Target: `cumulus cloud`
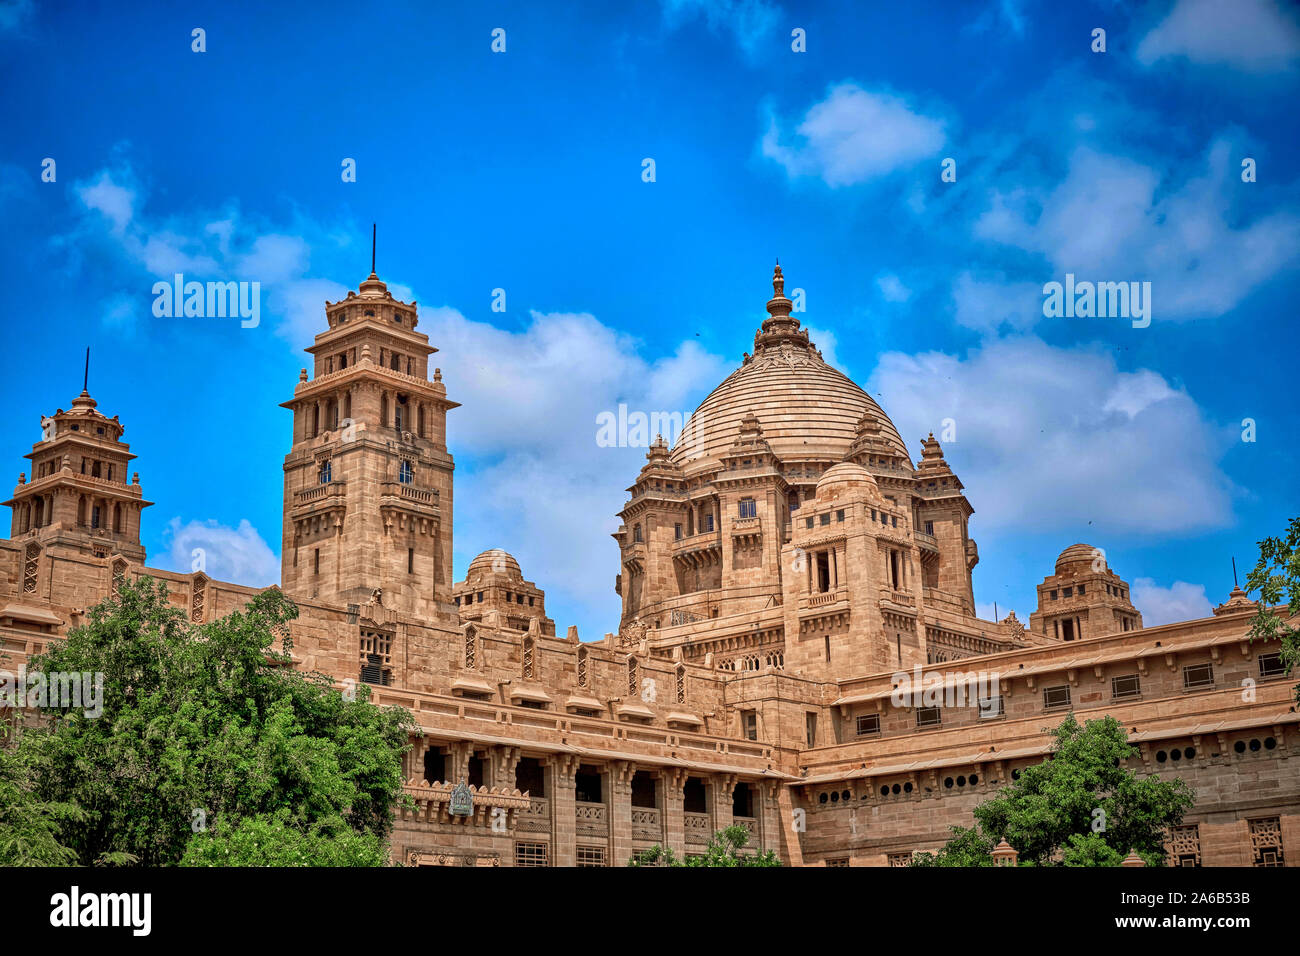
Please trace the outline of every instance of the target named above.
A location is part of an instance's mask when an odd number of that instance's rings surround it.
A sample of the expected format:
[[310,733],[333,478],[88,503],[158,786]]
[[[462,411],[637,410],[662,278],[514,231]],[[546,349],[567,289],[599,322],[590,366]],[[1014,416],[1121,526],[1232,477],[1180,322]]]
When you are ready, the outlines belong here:
[[[77,239],[102,235],[117,247],[123,257],[144,273],[134,291],[119,291],[106,311],[117,330],[129,332],[129,317],[137,315],[147,320],[151,315],[153,280],[170,281],[176,272],[198,281],[258,281],[264,309],[281,319],[276,332],[298,346],[322,330],[324,302],[345,297],[347,289],[340,282],[311,276],[311,236],[320,244],[343,246],[344,240],[305,220],[281,229],[245,216],[232,207],[218,212],[191,211],[166,217],[150,216],[145,211],[147,197],[129,166],[102,170],[90,179],[74,184],[73,192],[84,214],[75,234],[65,244],[75,250]],[[133,310],[123,303],[133,296],[142,307]],[[390,287],[396,296],[404,290]]]
[[187,573],[200,569],[211,578],[254,587],[269,586],[280,582],[280,558],[246,519],[233,528],[213,520],[193,520],[183,523],[180,517],[173,517],[163,533],[168,546],[167,555],[157,563],[164,569]]
[[458,576],[475,554],[492,547],[506,548],[520,560],[525,576],[548,591],[548,608],[561,628],[578,622],[587,638],[617,628],[620,609],[612,578],[618,570],[618,550],[611,538],[629,486],[645,460],[645,447],[601,447],[597,442],[597,416],[626,404],[628,413],[676,413],[682,423],[705,393],[730,372],[733,365],[689,340],[654,360],[642,355],[642,343],[585,313],[532,312],[527,327],[512,331],[469,319],[452,307],[423,310],[421,324],[445,355],[444,381],[450,399],[463,404],[448,414],[448,443],[458,460],[455,526]]
[[1176,580],[1170,587],[1160,587],[1152,578],[1139,578],[1134,580],[1131,591],[1132,604],[1142,613],[1144,626],[1148,627],[1208,617],[1212,614],[1212,606],[1207,596],[1205,586]]
[[1206,419],[1193,399],[1152,371],[1120,372],[1110,354],[1098,347],[1055,348],[1034,337],[1020,336],[987,342],[964,358],[940,352],[883,354],[867,388],[887,408],[904,436],[942,435],[945,418],[953,421],[956,441],[944,441],[945,457],[969,488],[984,525],[1003,531],[1041,532],[1072,531],[1089,523],[1099,533],[1177,533],[1222,526],[1231,520],[1233,487],[1219,464],[1231,443],[1231,434]]
[[[1179,184],[1167,183],[1157,170],[1132,159],[1080,146],[1071,156],[1067,176],[1053,188],[1039,191],[1024,188],[991,195],[989,205],[973,226],[975,236],[1042,255],[1052,271],[1043,281],[1061,281],[1067,272],[1088,281],[1151,281],[1153,320],[1216,317],[1232,309],[1259,285],[1294,265],[1300,252],[1300,218],[1287,208],[1248,220],[1234,209],[1233,190],[1240,186],[1238,165],[1230,142],[1218,140],[1209,149],[1203,172]],[[998,296],[985,288],[983,296]]]
[[906,99],[889,92],[867,90],[849,81],[832,87],[826,98],[812,106],[794,129],[793,144],[787,145],[781,127],[790,125],[773,117],[761,143],[762,155],[779,163],[791,178],[818,176],[830,187],[849,186],[882,177],[938,153],[945,141],[944,122],[919,112]]
[[1139,62],[1150,65],[1162,60],[1183,58],[1195,64],[1224,66],[1252,73],[1277,72],[1293,68],[1300,54],[1300,29],[1293,15],[1271,0],[1178,0],[1168,15],[1142,39],[1135,53]]

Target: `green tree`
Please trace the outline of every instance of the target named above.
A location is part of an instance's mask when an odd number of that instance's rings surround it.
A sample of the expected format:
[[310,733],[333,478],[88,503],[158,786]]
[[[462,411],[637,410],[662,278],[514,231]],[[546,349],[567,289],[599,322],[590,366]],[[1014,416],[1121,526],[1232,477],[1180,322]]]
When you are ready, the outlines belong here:
[[[6,740],[0,743],[0,866],[64,866],[74,864],[77,859],[75,851],[59,842],[59,833],[61,825],[78,823],[85,815],[73,804],[41,800],[32,792],[31,758],[26,751]],[[5,738],[10,736],[9,727],[3,727]]]
[[42,724],[23,731],[18,746],[31,772],[33,795],[54,805],[77,807],[81,818],[59,824],[59,838],[81,864],[135,862],[147,865],[281,862],[380,863],[402,784],[400,762],[414,724],[406,711],[370,705],[364,684],[355,700],[347,700],[326,677],[293,669],[289,649],[275,650],[275,635],[298,611],[276,588],[257,595],[242,611],[197,627],[169,602],[166,585],[145,577],[121,586],[119,595],[92,609],[87,622],[29,664],[30,671],[103,673],[102,715],[46,708]]
[[974,808],[975,828],[953,827],[954,837],[936,854],[919,854],[913,866],[991,866],[991,850],[1003,839],[1018,851],[1020,865],[1115,866],[1132,848],[1151,866],[1164,866],[1164,833],[1169,826],[1177,825],[1195,800],[1191,788],[1181,780],[1163,781],[1153,774],[1141,779],[1122,764],[1137,753],[1119,722],[1110,716],[1080,724],[1071,712],[1055,731],[1051,756],[1041,764],[1023,769],[1018,780],[1000,789],[996,796]]
[[[1288,675],[1300,659],[1300,628],[1283,619],[1273,608],[1286,598],[1287,618],[1293,621],[1300,612],[1300,516],[1291,519],[1284,537],[1269,537],[1259,542],[1260,556],[1256,565],[1247,578],[1247,592],[1259,592],[1259,607],[1249,632],[1251,639],[1279,639],[1282,661]],[[1300,683],[1295,686],[1296,701],[1300,702]]]
[[702,855],[683,859],[675,854],[670,848],[656,845],[633,856],[629,861],[629,866],[708,867],[778,867],[782,865],[776,853],[770,850],[751,853],[742,853],[748,843],[749,835],[745,827],[737,823],[714,834]]

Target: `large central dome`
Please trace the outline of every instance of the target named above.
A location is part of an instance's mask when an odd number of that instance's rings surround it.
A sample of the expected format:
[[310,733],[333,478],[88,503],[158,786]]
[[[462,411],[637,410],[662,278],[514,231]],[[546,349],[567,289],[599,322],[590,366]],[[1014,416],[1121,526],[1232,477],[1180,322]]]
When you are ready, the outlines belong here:
[[769,316],[755,336],[755,354],[711,392],[692,415],[670,456],[680,466],[704,459],[718,459],[737,440],[744,417],[752,413],[759,420],[763,437],[782,460],[808,458],[841,460],[854,442],[859,421],[866,415],[879,424],[879,436],[896,454],[911,463],[905,445],[893,423],[867,393],[846,376],[826,363],[790,311],[793,302],[783,296],[783,280],[779,264],[773,277],[775,296],[767,305]]

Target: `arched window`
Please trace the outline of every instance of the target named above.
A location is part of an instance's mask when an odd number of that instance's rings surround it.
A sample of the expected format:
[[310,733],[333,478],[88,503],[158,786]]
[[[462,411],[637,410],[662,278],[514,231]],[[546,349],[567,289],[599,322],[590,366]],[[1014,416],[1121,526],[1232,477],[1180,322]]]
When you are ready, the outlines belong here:
[[406,397],[403,395],[398,395],[395,405],[394,416],[394,426],[397,431],[402,431],[405,418]]
[[97,529],[101,527],[101,510],[99,504],[94,504],[91,509],[91,529]]
[[642,531],[641,526],[639,523],[634,526],[634,542],[642,542]]
[[410,460],[402,460],[400,464],[399,473],[399,482],[405,484],[411,484],[413,480],[413,469]]
[[319,471],[319,484],[324,485],[330,483],[332,479],[332,459],[326,459],[321,463]]

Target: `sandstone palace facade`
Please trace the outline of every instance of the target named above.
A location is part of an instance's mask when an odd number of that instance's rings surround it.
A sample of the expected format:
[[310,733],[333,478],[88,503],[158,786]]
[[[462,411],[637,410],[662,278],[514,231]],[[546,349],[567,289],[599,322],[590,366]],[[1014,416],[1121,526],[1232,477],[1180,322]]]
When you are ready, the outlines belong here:
[[[614,585],[623,605],[618,631],[592,643],[556,633],[541,590],[505,550],[479,554],[459,583],[452,576],[454,465],[445,432],[451,401],[414,305],[396,300],[374,272],[326,314],[286,408],[293,418],[284,467],[282,588],[302,612],[290,628],[296,665],[333,676],[343,686],[370,683],[375,703],[408,708],[422,728],[404,768],[415,809],[403,809],[393,835],[393,859],[415,865],[623,865],[634,852],[660,842],[688,855],[732,822],[794,866],[892,866],[944,842],[950,824],[970,825],[972,808],[1049,751],[1050,731],[1072,709],[1081,719],[1114,714],[1139,749],[1132,770],[1186,779],[1198,803],[1168,839],[1174,865],[1300,865],[1300,727],[1276,646],[1245,639],[1254,605],[1237,590],[1209,618],[1148,628],[1100,548],[1066,546],[1038,588],[1038,607],[1026,622],[977,618],[971,574],[979,559],[965,489],[932,435],[921,443],[916,464],[891,420],[861,388],[825,362],[792,312],[779,267],[752,354],[704,400],[674,447],[655,441],[621,511]],[[195,623],[239,609],[255,589],[150,567],[139,538],[146,501],[122,425],[85,392],[47,419],[11,498],[12,534],[0,543],[0,637],[10,670],[78,623],[126,577],[154,575]],[[474,791],[472,816],[449,815],[451,786],[464,779]],[[940,684],[937,699],[904,694]]]

